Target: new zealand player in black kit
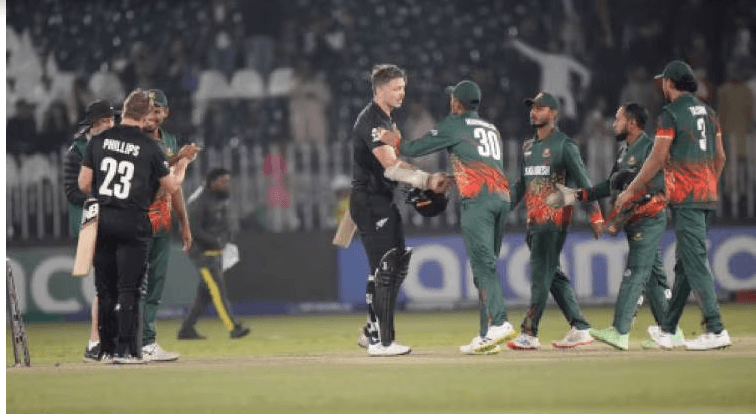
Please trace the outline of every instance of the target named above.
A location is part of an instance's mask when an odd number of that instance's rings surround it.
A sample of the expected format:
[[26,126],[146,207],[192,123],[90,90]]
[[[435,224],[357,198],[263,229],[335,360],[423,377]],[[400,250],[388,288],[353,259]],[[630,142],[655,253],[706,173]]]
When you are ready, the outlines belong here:
[[368,322],[360,338],[360,345],[366,347],[370,355],[377,356],[405,355],[411,352],[411,347],[398,344],[394,341],[394,311],[399,288],[406,275],[411,252],[406,248],[400,214],[393,200],[393,192],[399,180],[418,188],[444,192],[450,183],[446,175],[441,173],[430,174],[419,170],[397,159],[396,145],[385,145],[379,138],[385,130],[392,130],[399,137],[390,113],[401,106],[405,95],[406,76],[404,70],[395,65],[384,64],[373,67],[371,78],[374,98],[360,113],[352,130],[352,138],[354,145],[354,156],[352,191],[350,199],[350,214],[358,228],[369,262],[370,272],[367,288]]
[[[99,220],[94,262],[95,272],[95,284],[99,301],[99,328],[101,343],[101,361],[108,361],[112,355],[112,362],[122,364],[143,363],[140,346],[137,341],[139,288],[145,275],[152,232],[152,228],[147,212],[158,188],[162,185],[171,194],[179,192],[178,180],[170,172],[165,155],[156,142],[141,131],[151,108],[150,100],[145,91],[135,90],[125,100],[122,115],[122,124],[92,138],[87,146],[78,181],[80,189],[86,194],[92,193],[99,202]],[[191,245],[191,235],[188,230],[181,230],[185,250]]]

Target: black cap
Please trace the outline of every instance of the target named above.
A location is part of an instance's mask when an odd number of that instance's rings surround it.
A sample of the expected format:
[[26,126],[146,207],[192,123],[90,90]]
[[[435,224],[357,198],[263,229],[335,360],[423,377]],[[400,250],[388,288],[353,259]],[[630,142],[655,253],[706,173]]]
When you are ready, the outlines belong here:
[[102,118],[114,116],[116,115],[116,111],[110,104],[107,100],[98,100],[91,103],[86,107],[85,114],[85,118],[77,124],[84,126],[89,126],[95,122]]

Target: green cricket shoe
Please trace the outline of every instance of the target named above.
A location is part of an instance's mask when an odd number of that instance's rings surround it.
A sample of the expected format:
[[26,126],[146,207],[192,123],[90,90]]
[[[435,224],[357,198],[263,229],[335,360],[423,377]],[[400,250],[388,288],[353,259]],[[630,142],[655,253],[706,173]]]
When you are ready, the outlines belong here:
[[603,330],[589,329],[589,334],[595,339],[611,346],[617,349],[625,351],[629,351],[629,334],[619,334],[614,327],[609,327]]

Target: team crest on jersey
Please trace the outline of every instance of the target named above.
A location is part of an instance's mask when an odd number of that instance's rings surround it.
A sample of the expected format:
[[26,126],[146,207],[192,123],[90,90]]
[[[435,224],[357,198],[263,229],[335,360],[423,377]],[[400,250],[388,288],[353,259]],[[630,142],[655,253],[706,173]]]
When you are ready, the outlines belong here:
[[438,134],[438,130],[433,129],[428,132],[433,136],[437,136]]
[[630,155],[627,160],[627,164],[630,166],[632,166],[636,164],[636,160],[634,156],[632,155]]
[[641,241],[643,238],[643,234],[640,232],[636,232],[632,237],[633,240],[636,241]]
[[549,158],[550,156],[550,150],[549,148],[545,148],[543,151],[542,156],[544,158]]

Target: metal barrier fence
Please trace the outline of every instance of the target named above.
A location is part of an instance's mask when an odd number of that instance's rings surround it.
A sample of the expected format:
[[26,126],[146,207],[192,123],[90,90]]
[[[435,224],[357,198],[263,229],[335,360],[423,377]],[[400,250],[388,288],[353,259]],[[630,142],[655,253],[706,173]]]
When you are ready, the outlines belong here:
[[[333,214],[337,201],[331,184],[338,175],[351,176],[351,144],[340,142],[320,145],[292,143],[284,146],[274,144],[269,146],[237,144],[232,141],[222,149],[206,148],[189,168],[184,188],[187,197],[202,184],[204,175],[210,168],[223,166],[232,171],[232,204],[234,215],[242,221],[254,219],[267,230],[275,232],[319,230],[336,227]],[[54,153],[6,157],[6,207],[7,243],[70,238],[68,208],[62,185],[63,150]],[[726,139],[728,159],[721,183],[719,218],[753,220],[756,215],[756,136],[749,136],[747,157],[736,157],[734,137]],[[606,139],[588,139],[582,146],[590,177],[594,182],[605,179],[616,155],[616,144]],[[430,219],[422,217],[404,203],[398,204],[407,225],[433,229],[456,228],[459,222],[458,196],[452,191],[449,207],[442,215]],[[506,172],[510,180],[516,177],[520,140],[506,140]],[[432,159],[418,161],[424,168],[451,171],[447,158],[443,155]],[[510,225],[523,225],[525,216],[521,206],[510,214]],[[585,223],[586,214],[578,208],[574,221],[580,224]]]

